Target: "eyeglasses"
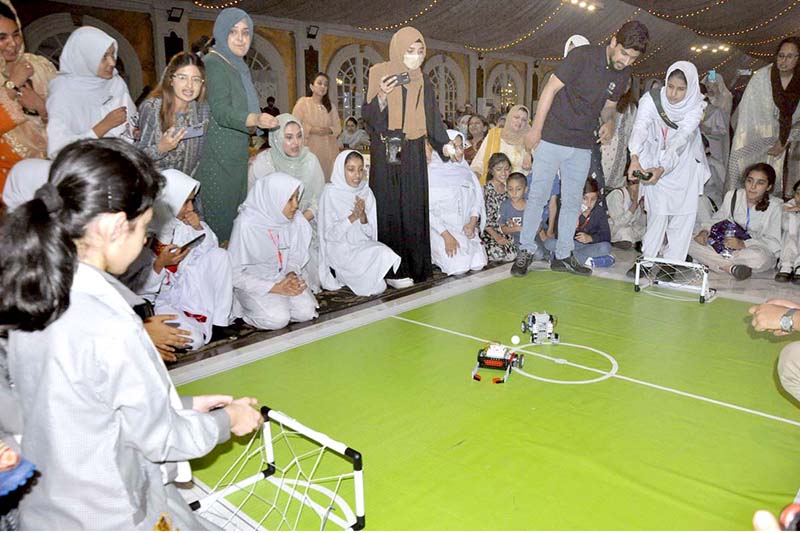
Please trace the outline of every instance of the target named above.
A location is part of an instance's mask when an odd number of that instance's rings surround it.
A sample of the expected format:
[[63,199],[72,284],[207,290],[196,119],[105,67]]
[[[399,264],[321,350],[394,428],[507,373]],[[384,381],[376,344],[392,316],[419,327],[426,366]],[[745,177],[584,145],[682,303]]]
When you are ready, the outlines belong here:
[[202,85],[205,81],[203,78],[195,76],[194,77],[190,77],[186,75],[182,74],[177,74],[172,76],[173,79],[182,83],[186,83],[190,78],[193,84]]
[[799,57],[800,57],[800,54],[782,53],[780,53],[776,55],[778,59],[793,59]]

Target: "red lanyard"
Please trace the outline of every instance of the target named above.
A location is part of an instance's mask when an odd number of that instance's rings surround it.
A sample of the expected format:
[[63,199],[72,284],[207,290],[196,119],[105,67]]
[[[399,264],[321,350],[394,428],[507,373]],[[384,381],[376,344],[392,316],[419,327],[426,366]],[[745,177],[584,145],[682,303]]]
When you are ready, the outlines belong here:
[[279,243],[280,243],[280,237],[276,240],[275,236],[271,230],[268,230],[268,233],[271,239],[277,250],[277,255],[279,262],[279,270],[282,271],[283,269],[283,258],[281,250]]
[[663,140],[663,149],[666,149],[666,145],[668,129],[664,127],[661,127],[662,134]]
[[576,231],[581,231],[587,226],[591,216],[591,211],[590,211],[588,216],[586,216],[584,221],[581,225],[580,221],[578,225]]

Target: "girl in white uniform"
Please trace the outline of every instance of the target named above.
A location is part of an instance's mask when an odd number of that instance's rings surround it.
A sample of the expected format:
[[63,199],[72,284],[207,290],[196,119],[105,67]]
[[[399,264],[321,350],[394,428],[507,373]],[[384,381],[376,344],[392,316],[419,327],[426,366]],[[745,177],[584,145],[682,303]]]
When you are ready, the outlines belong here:
[[234,222],[229,248],[233,269],[234,295],[233,314],[256,328],[271,330],[283,328],[291,321],[300,322],[311,320],[317,316],[317,303],[305,280],[305,269],[309,261],[309,248],[312,236],[310,224],[298,211],[303,188],[299,180],[279,171],[256,179]]
[[450,151],[450,161],[444,163],[437,153],[433,152],[428,169],[429,183],[430,236],[432,261],[447,275],[455,275],[483,269],[489,261],[480,239],[486,223],[486,215],[482,189],[475,174],[464,159],[464,135],[454,130],[447,130],[451,141],[445,148]]
[[[170,169],[163,172],[166,181],[166,185],[156,205],[156,213],[163,221],[157,221],[157,248],[161,248],[161,252],[152,267],[148,269],[149,275],[143,292],[155,294],[154,309],[157,315],[176,315],[179,328],[189,332],[191,340],[187,347],[195,351],[211,341],[214,326],[223,327],[228,326],[233,297],[232,267],[227,251],[219,247],[218,239],[211,228],[200,219],[193,206],[193,201],[198,192],[200,183],[179,170]],[[193,245],[177,264],[162,266],[159,260],[163,255],[180,253],[180,248],[198,238],[202,239],[197,245]]]
[[98,28],[85,26],[74,30],[68,38],[60,57],[59,75],[50,82],[47,104],[48,122],[47,128],[48,156],[53,159],[60,149],[69,143],[80,139],[116,137],[132,142],[135,127],[138,120],[137,108],[129,93],[128,87],[115,68],[119,44],[114,39]]
[[338,155],[334,163],[331,180],[322,193],[317,217],[320,242],[320,264],[319,277],[325,290],[335,290],[347,285],[356,295],[365,296],[379,294],[386,290],[385,276],[391,270],[396,272],[402,259],[387,246],[377,240],[377,215],[374,196],[366,181],[363,180],[364,164],[363,156],[355,150],[345,150]]
[[[782,225],[782,246],[780,256],[780,268],[774,279],[779,282],[791,282],[795,284],[800,284],[800,180],[793,186],[793,198],[787,201],[783,206]],[[8,183],[5,188],[8,189]]]
[[629,145],[631,156],[628,179],[635,180],[634,172],[649,172],[653,174],[651,179],[640,184],[640,194],[644,196],[647,215],[647,227],[643,240],[642,252],[645,257],[657,257],[666,237],[668,242],[663,248],[663,258],[674,261],[685,261],[691,239],[698,206],[698,199],[710,174],[699,130],[705,104],[699,87],[697,70],[693,64],[685,61],[678,61],[668,68],[665,87],[660,88],[660,105],[675,128],[662,119],[649,92],[641,97]]
[[[745,188],[730,190],[725,196],[720,208],[708,223],[703,225],[691,244],[689,251],[695,261],[706,265],[718,272],[728,273],[738,280],[748,279],[753,272],[763,272],[773,268],[781,249],[781,226],[782,206],[779,199],[770,195],[776,183],[776,173],[770,164],[758,163],[746,169]],[[713,225],[726,219],[737,223],[751,238],[745,239],[729,236],[724,239],[724,246],[731,252],[728,258],[720,254],[708,244],[709,233]],[[732,196],[736,195],[735,208],[731,212]]]
[[260,414],[251,407],[257,400],[217,395],[180,399],[162,361],[137,316],[108,280],[108,274],[121,274],[139,254],[161,180],[151,161],[131,145],[114,138],[68,144],[53,163],[48,183],[37,191],[35,198],[8,214],[0,231],[0,327],[10,330],[8,348],[9,366],[23,420],[22,452],[43,474],[20,504],[20,529],[69,530],[199,529],[207,525],[195,517],[171,481],[189,481],[192,476],[186,461],[204,456],[231,433],[245,435],[261,424]]

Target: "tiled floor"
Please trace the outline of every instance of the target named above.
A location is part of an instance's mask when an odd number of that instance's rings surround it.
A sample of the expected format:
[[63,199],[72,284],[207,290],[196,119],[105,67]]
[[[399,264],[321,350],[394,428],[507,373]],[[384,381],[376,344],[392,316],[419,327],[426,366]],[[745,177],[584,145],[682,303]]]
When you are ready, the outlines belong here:
[[[178,385],[204,377],[326,337],[411,309],[450,297],[510,276],[510,265],[504,265],[456,279],[449,279],[437,285],[403,297],[387,301],[376,301],[319,319],[312,324],[294,325],[280,332],[258,333],[220,347],[206,357],[170,370],[173,380]],[[784,298],[800,302],[800,285],[776,283],[773,279],[775,271],[755,275],[750,280],[738,281],[728,275],[711,273],[709,277],[710,287],[717,289],[717,296],[757,303],[773,298]],[[626,273],[638,255],[634,250],[615,250],[616,263],[612,268],[595,270],[595,276],[627,281]],[[530,275],[535,276],[535,271],[549,268],[547,263],[539,262],[532,265]]]

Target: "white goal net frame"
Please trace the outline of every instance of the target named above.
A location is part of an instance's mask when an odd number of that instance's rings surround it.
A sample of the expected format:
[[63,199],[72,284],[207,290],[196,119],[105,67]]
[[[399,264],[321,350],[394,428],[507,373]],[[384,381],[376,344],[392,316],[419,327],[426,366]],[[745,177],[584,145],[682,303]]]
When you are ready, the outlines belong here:
[[[222,530],[362,530],[365,526],[365,506],[362,456],[359,452],[348,446],[306,426],[282,412],[262,406],[261,411],[264,421],[261,429],[254,434],[242,453],[231,465],[206,496],[190,503],[190,507],[202,517]],[[331,466],[336,470],[345,469],[340,473],[332,473]],[[273,423],[278,430],[273,433]]]
[[705,265],[682,261],[672,261],[661,258],[654,258],[641,256],[635,261],[634,291],[639,292],[643,289],[660,287],[697,295],[696,299],[679,296],[663,296],[669,299],[684,301],[693,301],[697,299],[701,304],[712,301],[716,295],[717,290],[709,286],[709,268]]

